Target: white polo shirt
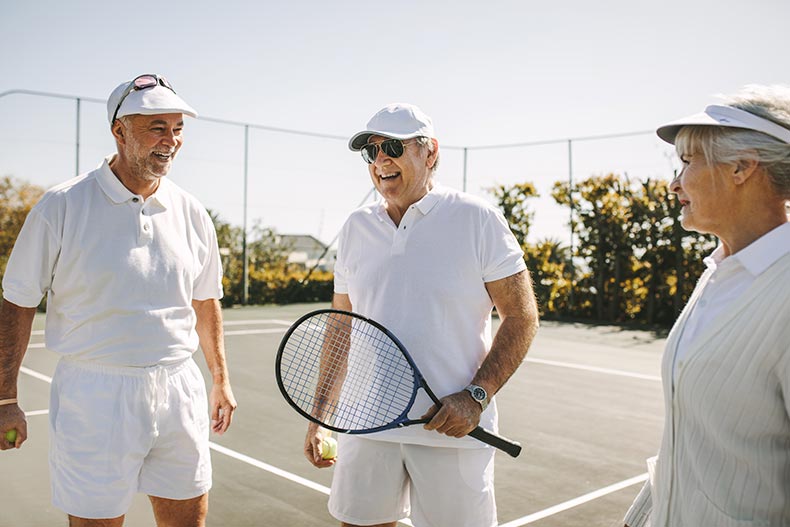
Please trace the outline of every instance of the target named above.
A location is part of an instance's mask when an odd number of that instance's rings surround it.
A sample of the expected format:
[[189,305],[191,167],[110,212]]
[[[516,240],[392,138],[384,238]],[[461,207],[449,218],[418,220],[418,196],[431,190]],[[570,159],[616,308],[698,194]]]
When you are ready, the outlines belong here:
[[[485,283],[505,278],[526,269],[522,252],[504,217],[496,208],[476,197],[436,185],[426,196],[409,208],[397,228],[387,213],[383,201],[362,207],[351,214],[340,233],[335,273],[334,292],[349,295],[353,310],[384,325],[404,344],[433,391],[439,398],[457,392],[469,384],[489,350],[492,342],[491,321],[492,302],[485,287]],[[483,443],[468,437],[461,440],[425,430],[419,425],[372,434],[370,438],[437,446],[464,447],[484,447]],[[492,402],[481,417],[481,426],[495,432],[497,425],[496,404]],[[433,404],[421,389],[409,417],[418,418]]]
[[194,198],[166,178],[162,178],[156,192],[145,201],[125,188],[109,168],[110,156],[98,168],[50,189],[28,215],[11,254],[3,280],[3,297],[22,307],[36,307],[44,294],[48,295],[46,326],[46,348],[63,355],[110,365],[139,366],[174,363],[189,357],[199,347],[191,301],[222,297],[221,270],[215,229],[204,207]]

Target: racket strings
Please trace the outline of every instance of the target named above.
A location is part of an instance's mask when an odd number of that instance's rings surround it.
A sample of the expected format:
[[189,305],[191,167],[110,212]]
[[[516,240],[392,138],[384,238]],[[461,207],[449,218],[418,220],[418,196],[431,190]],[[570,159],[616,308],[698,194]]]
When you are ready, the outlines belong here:
[[300,409],[322,423],[343,430],[364,430],[388,425],[397,419],[408,409],[416,388],[412,368],[397,346],[385,332],[361,319],[335,313],[321,313],[305,320],[293,330],[285,345],[281,356],[280,373],[283,385],[290,398]]

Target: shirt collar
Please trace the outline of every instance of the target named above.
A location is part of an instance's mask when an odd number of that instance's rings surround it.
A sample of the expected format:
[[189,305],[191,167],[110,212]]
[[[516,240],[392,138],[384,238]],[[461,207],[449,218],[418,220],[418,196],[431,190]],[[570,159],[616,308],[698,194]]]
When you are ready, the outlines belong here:
[[790,223],[784,223],[762,236],[740,251],[725,258],[723,245],[719,245],[704,261],[707,266],[714,269],[720,265],[726,265],[730,261],[734,264],[738,264],[755,277],[760,275],[779,259],[790,252]]
[[116,154],[113,154],[106,157],[98,169],[98,175],[97,180],[104,193],[110,198],[112,202],[118,204],[127,202],[136,196],[124,186],[111,170],[110,164]]
[[427,215],[439,201],[441,196],[442,192],[438,184],[434,183],[433,188],[422,198],[415,204],[417,208],[423,215]]
[[785,223],[765,234],[740,251],[732,255],[746,269],[755,276],[761,274],[782,257],[790,252],[790,223]]
[[[97,179],[100,186],[103,191],[113,203],[118,204],[124,203],[133,199],[138,196],[124,186],[110,168],[110,163],[117,154],[113,154],[106,157],[103,162],[98,168],[98,175]],[[169,188],[170,182],[165,178],[161,178],[160,183],[155,193],[150,196],[147,200],[152,200],[160,205],[162,209],[167,209],[170,203],[169,196]]]
[[[414,207],[421,212],[423,216],[428,214],[440,200],[444,192],[440,186],[435,182],[432,189],[418,201],[412,205]],[[385,221],[389,217],[386,211],[386,202],[384,199],[380,199],[376,213],[380,221]]]

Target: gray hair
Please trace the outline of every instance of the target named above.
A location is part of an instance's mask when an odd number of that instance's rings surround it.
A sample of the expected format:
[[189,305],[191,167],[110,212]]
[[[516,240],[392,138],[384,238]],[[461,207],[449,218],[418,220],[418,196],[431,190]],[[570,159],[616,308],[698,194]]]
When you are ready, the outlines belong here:
[[[725,164],[732,165],[747,160],[756,161],[764,168],[777,195],[783,199],[790,200],[790,145],[778,139],[760,132],[745,129],[710,126],[697,126],[689,125],[680,129],[675,141],[676,149],[681,156],[685,154],[702,153],[709,165]],[[749,85],[736,94],[725,98],[725,104],[746,111],[775,123],[790,130],[790,87]]]
[[[428,137],[417,137],[416,140],[420,146],[428,149],[429,153],[433,153],[435,151],[436,147],[432,139]],[[438,153],[434,164],[431,168],[432,173],[435,173],[439,164],[439,156]]]

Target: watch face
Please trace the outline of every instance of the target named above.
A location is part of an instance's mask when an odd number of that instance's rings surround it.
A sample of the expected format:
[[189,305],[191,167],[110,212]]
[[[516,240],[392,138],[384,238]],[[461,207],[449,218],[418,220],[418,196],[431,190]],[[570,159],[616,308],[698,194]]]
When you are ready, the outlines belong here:
[[477,387],[472,390],[472,394],[475,400],[481,401],[485,399],[487,395],[484,389],[479,387]]

